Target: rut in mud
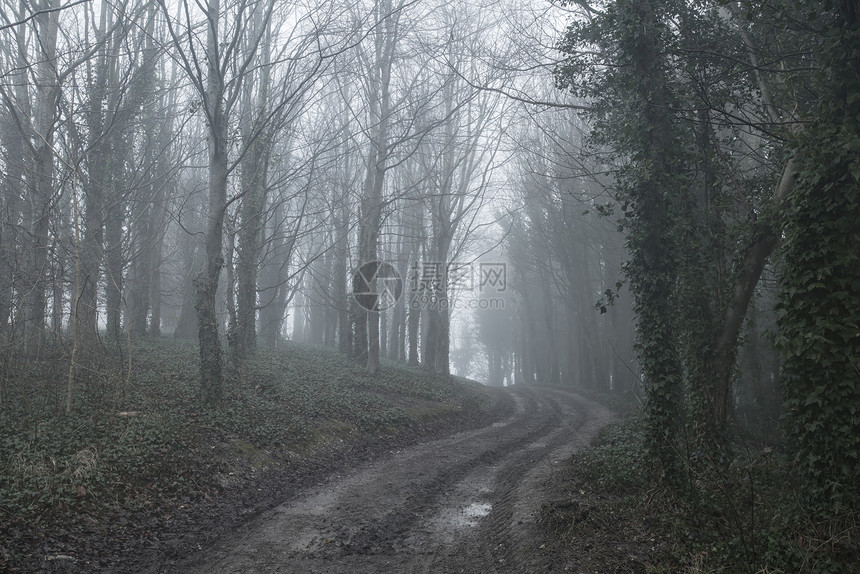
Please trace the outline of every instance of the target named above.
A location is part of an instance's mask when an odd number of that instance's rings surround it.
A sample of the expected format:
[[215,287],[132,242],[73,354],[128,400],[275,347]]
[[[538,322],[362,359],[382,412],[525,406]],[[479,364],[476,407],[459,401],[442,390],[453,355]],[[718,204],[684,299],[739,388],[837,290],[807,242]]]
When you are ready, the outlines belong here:
[[562,461],[587,443],[610,418],[608,409],[572,393],[550,388],[514,387],[501,392],[510,392],[517,406],[509,417],[490,426],[396,451],[371,463],[333,475],[324,483],[297,493],[291,500],[263,514],[170,571],[206,574],[261,573],[310,573],[539,572],[548,561],[533,530],[533,518],[543,499],[543,485]]

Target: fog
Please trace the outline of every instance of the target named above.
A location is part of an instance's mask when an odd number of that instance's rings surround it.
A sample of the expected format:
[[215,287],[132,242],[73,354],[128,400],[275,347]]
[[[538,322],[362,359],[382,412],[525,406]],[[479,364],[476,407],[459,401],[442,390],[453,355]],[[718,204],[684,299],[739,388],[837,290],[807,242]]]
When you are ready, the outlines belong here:
[[[517,2],[506,0],[336,0],[322,3],[268,0],[0,0],[0,418],[35,440],[46,417],[146,411],[150,398],[129,398],[157,377],[146,365],[148,345],[178,353],[193,347],[193,373],[177,377],[194,385],[193,407],[212,412],[243,408],[268,392],[260,370],[302,379],[301,361],[331,362],[341,378],[324,384],[389,385],[430,375],[434,390],[410,389],[428,400],[448,400],[435,384],[468,385],[471,378],[510,398],[540,385],[563,389],[578,399],[529,398],[551,408],[574,410],[593,398],[636,417],[643,426],[642,449],[659,483],[685,489],[732,457],[739,436],[758,447],[783,449],[815,507],[839,512],[856,504],[858,311],[857,12],[856,0],[832,3],[621,1]],[[357,399],[349,408],[384,419]]]

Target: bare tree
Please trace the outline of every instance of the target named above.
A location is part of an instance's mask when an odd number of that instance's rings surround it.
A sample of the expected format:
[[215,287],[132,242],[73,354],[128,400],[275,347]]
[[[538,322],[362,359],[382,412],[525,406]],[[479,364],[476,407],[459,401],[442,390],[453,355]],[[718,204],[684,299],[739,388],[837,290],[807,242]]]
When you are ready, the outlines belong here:
[[[264,10],[263,20],[270,19],[274,3],[266,2],[261,5],[243,0],[222,8],[220,0],[196,4],[202,13],[195,13],[196,8],[185,1],[181,2],[182,17],[174,19],[163,0],[159,4],[167,20],[176,55],[200,100],[208,132],[209,157],[208,172],[209,197],[204,246],[205,254],[204,268],[194,280],[200,353],[201,391],[203,403],[216,406],[221,400],[223,390],[222,357],[216,314],[216,296],[221,270],[224,265],[223,248],[224,219],[227,207],[228,178],[230,171],[229,153],[230,143],[229,122],[248,70],[257,57],[257,50],[264,35],[264,28],[251,29],[248,25],[249,13],[255,10]],[[199,37],[198,21],[202,16],[205,33],[205,44]]]

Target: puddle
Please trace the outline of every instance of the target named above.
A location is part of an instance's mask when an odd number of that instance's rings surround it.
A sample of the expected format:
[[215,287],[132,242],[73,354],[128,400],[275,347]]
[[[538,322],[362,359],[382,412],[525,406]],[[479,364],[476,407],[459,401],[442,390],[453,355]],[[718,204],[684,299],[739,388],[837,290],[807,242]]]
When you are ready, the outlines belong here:
[[492,509],[492,505],[489,503],[472,503],[461,510],[458,516],[454,517],[453,523],[459,526],[476,526],[480,519],[488,515]]

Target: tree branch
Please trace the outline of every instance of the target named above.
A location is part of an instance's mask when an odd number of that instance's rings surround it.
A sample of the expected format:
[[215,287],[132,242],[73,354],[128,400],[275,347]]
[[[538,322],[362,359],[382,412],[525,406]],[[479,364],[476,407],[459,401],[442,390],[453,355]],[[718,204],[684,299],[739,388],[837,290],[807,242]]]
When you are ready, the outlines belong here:
[[0,26],[0,31],[22,25],[35,18],[41,15],[61,11],[82,4],[90,2],[92,0],[78,0],[69,4],[55,8],[44,9],[35,11],[29,16],[16,22],[13,22]]

